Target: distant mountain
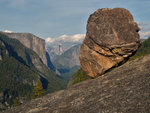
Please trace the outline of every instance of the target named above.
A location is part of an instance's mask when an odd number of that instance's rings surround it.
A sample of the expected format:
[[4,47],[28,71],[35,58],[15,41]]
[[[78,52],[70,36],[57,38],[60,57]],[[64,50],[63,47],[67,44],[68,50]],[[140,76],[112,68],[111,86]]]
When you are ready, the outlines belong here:
[[63,53],[70,48],[76,45],[81,44],[85,36],[85,34],[78,34],[71,36],[65,35],[59,36],[61,37],[53,38],[49,38],[45,39],[46,43],[46,47],[48,52],[50,55],[52,62],[55,60],[56,60],[57,56],[61,55]]
[[67,50],[55,59],[55,61],[53,62],[56,67],[59,68],[63,68],[61,67],[66,68],[71,68],[75,66],[80,66],[79,58],[80,48],[81,45],[79,44],[77,45],[76,45]]
[[[55,68],[54,68],[50,58],[47,53],[46,51],[45,44],[45,40],[38,37],[30,33],[17,33],[10,31],[6,30],[2,32],[4,34],[10,37],[11,38],[19,40],[22,44],[28,48],[32,49],[32,50],[38,54],[41,59],[42,62],[52,70],[55,72],[56,72]],[[37,68],[41,71],[44,72],[46,72],[46,70],[42,68],[40,67],[42,66],[36,65],[35,64],[36,68]]]
[[22,44],[28,48],[29,48],[31,49],[39,55],[45,65],[47,65],[46,54],[45,44],[45,40],[38,37],[30,33],[16,33],[6,30],[8,31],[1,32],[3,33],[11,38],[13,38],[19,40]]
[[76,45],[67,50],[59,56],[57,56],[55,60],[53,62],[54,65],[57,69],[61,75],[65,80],[69,81],[72,76],[80,67],[79,56],[80,48],[80,44],[79,44],[77,45]]
[[51,60],[54,65],[55,69],[59,74],[60,75],[66,80],[69,81],[71,77],[80,67],[79,58],[79,54],[80,46],[83,40],[84,40],[85,34],[78,34],[71,36],[65,35],[59,36],[61,37],[53,38],[48,38],[44,41],[46,41],[46,48],[50,57]]
[[50,57],[50,58],[53,62],[57,57],[58,56],[62,54],[62,52],[63,54],[65,50],[66,52],[66,47],[62,45],[59,45],[54,47],[48,46],[47,47],[47,52],[49,53]]
[[0,101],[4,104],[8,106],[14,104],[15,99],[19,99],[22,103],[25,99],[26,100],[30,99],[30,95],[37,80],[38,79],[40,79],[44,89],[48,92],[53,92],[64,88],[66,84],[63,80],[56,76],[54,72],[52,71],[44,64],[43,63],[40,58],[35,52],[21,44],[18,40],[10,38],[4,34],[0,33]]
[[[48,38],[45,40],[42,39],[32,34],[28,33],[16,33],[7,30],[7,31],[1,33],[3,33],[11,38],[14,38],[20,41],[22,44],[31,49],[39,55],[44,64],[48,66],[48,67],[59,75],[64,74],[68,76],[68,73],[70,77],[80,66],[78,58],[79,52],[79,47],[75,46],[76,45],[81,44],[83,40],[85,35],[83,34],[78,34],[71,36],[63,35],[59,37],[54,39],[52,38]],[[41,72],[45,72],[48,73],[47,71],[40,66],[35,63],[36,68],[40,70]],[[60,65],[62,65],[61,69],[60,66]],[[45,45],[46,43],[46,47],[45,49]],[[74,45],[75,47],[75,48],[73,47]],[[75,49],[70,49],[73,48]],[[63,59],[63,63],[62,61]],[[64,53],[66,54],[63,54]],[[69,63],[66,63],[67,62]]]

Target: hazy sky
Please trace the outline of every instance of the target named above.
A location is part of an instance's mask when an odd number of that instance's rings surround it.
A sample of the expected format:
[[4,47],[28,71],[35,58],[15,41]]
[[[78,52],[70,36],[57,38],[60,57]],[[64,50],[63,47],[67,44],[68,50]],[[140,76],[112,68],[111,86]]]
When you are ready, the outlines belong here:
[[64,34],[68,35],[81,34],[85,34],[86,32],[86,26],[89,15],[99,8],[107,8],[122,7],[127,9],[131,12],[134,17],[135,21],[139,23],[141,28],[142,28],[141,34],[143,37],[146,36],[150,36],[150,0],[0,0],[0,29],[1,31],[6,30],[10,30],[16,32],[29,32],[43,38],[52,37],[57,37]]

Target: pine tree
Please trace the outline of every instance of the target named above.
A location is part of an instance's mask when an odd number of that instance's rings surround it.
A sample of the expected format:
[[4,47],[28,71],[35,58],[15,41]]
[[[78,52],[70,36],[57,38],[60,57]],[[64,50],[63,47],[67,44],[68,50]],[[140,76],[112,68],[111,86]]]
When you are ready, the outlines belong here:
[[31,98],[37,98],[43,96],[45,92],[45,90],[44,90],[41,82],[39,78],[36,82],[36,84],[31,95]]
[[18,98],[14,99],[13,103],[14,102],[13,106],[19,106],[21,104]]

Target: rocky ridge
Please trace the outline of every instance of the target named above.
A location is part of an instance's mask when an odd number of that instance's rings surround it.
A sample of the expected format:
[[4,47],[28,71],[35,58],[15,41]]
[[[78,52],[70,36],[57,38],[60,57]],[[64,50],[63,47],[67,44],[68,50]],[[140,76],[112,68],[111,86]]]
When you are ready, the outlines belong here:
[[141,42],[139,36],[138,31],[140,30],[137,24],[134,22],[133,17],[129,11],[125,9],[121,8],[115,8],[113,9],[105,8],[103,9],[99,9],[92,14],[90,16],[88,20],[86,37],[82,45],[81,44],[80,55],[80,63],[82,68],[88,75],[92,77],[96,77],[104,73],[111,68],[120,64],[121,63],[125,62],[128,57],[133,55],[137,50],[139,47]]

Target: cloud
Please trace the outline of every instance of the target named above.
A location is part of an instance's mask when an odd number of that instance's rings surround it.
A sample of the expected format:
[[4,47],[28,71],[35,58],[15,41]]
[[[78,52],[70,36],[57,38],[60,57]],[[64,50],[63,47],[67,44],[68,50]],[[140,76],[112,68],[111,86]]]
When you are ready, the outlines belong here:
[[71,35],[63,35],[56,38],[50,38],[50,37],[46,39],[45,38],[46,44],[47,47],[51,47],[54,48],[60,46],[58,45],[62,45],[68,49],[69,48],[75,45],[80,44],[81,44],[85,37],[85,34],[77,34],[73,35],[69,36]]
[[13,31],[7,30],[2,31],[8,33],[13,33]]
[[140,38],[143,39],[150,37],[150,23],[148,22],[137,22],[137,23],[141,30],[139,33],[140,34]]
[[54,38],[51,38],[49,37],[45,39],[46,43],[53,43],[54,42]]
[[45,38],[46,43],[50,43],[59,42],[73,42],[71,43],[76,42],[82,42],[84,40],[85,34],[76,34],[71,36],[67,35],[63,35],[56,38],[50,38],[50,37],[46,39]]
[[80,42],[84,39],[85,35],[86,34],[76,34],[71,36],[65,35],[63,35],[57,38],[56,40],[61,40],[65,42]]
[[140,32],[140,36],[142,40],[143,39],[150,37],[150,31],[148,32],[149,31],[145,32]]

